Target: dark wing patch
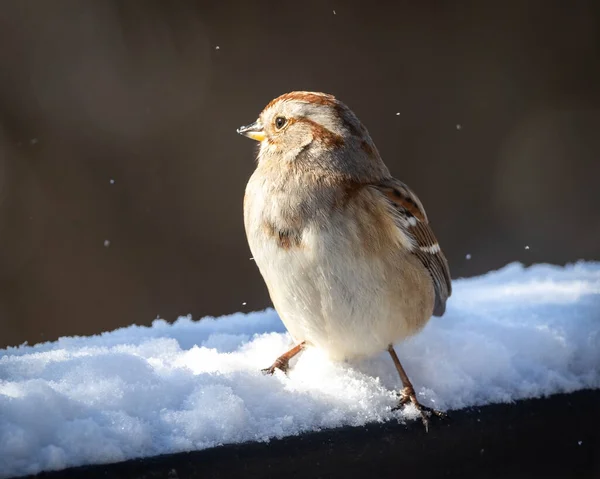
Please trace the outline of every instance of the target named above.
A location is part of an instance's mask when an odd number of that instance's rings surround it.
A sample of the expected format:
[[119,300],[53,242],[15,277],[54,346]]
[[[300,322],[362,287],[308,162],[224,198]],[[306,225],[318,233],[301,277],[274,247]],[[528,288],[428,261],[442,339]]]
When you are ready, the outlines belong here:
[[413,245],[412,253],[421,261],[430,274],[433,282],[435,294],[435,301],[433,315],[442,317],[446,308],[446,302],[452,291],[451,280],[447,261],[428,222],[426,213],[419,199],[405,184],[393,178],[389,178],[374,186],[385,195],[388,200],[394,205],[397,216],[399,226]]

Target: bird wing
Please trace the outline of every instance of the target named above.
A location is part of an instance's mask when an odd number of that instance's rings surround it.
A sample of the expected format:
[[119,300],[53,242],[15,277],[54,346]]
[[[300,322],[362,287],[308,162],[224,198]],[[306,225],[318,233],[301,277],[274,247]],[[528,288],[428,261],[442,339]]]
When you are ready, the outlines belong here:
[[435,294],[434,316],[442,316],[446,308],[446,302],[452,291],[451,281],[448,263],[428,222],[427,216],[422,204],[414,192],[405,184],[394,178],[387,178],[371,186],[383,194],[392,207],[396,223],[407,239],[407,244],[412,245],[411,253],[417,257],[429,272],[433,282]]

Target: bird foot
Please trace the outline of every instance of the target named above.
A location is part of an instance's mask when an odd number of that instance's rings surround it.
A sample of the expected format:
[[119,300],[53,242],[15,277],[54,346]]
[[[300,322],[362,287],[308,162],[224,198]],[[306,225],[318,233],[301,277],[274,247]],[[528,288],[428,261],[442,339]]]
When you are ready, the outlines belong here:
[[273,375],[276,369],[278,369],[287,374],[289,367],[289,361],[304,349],[306,343],[303,341],[288,351],[277,358],[273,364],[269,367],[261,370],[264,374]]
[[289,359],[278,358],[270,367],[260,370],[266,375],[273,375],[276,369],[280,370],[287,375],[289,368]]
[[399,394],[400,400],[397,406],[392,409],[392,411],[400,410],[409,403],[411,403],[415,406],[419,413],[426,432],[428,432],[429,424],[429,418],[433,415],[442,418],[444,418],[448,416],[444,413],[425,406],[421,405],[417,398],[413,387],[408,386],[403,388]]

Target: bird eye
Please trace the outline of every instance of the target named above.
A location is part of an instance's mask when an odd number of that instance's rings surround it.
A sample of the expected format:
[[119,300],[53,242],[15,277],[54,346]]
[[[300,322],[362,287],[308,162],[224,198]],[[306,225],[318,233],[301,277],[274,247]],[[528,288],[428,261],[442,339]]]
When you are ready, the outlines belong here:
[[280,116],[275,119],[275,125],[278,130],[284,127],[287,122],[286,118]]

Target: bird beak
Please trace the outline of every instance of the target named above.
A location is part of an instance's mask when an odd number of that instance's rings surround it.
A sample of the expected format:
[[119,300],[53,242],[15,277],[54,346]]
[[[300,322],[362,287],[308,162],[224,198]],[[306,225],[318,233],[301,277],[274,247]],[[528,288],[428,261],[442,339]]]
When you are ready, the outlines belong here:
[[264,132],[262,123],[258,120],[253,123],[246,126],[243,126],[237,129],[237,133],[257,141],[263,141],[266,137]]

